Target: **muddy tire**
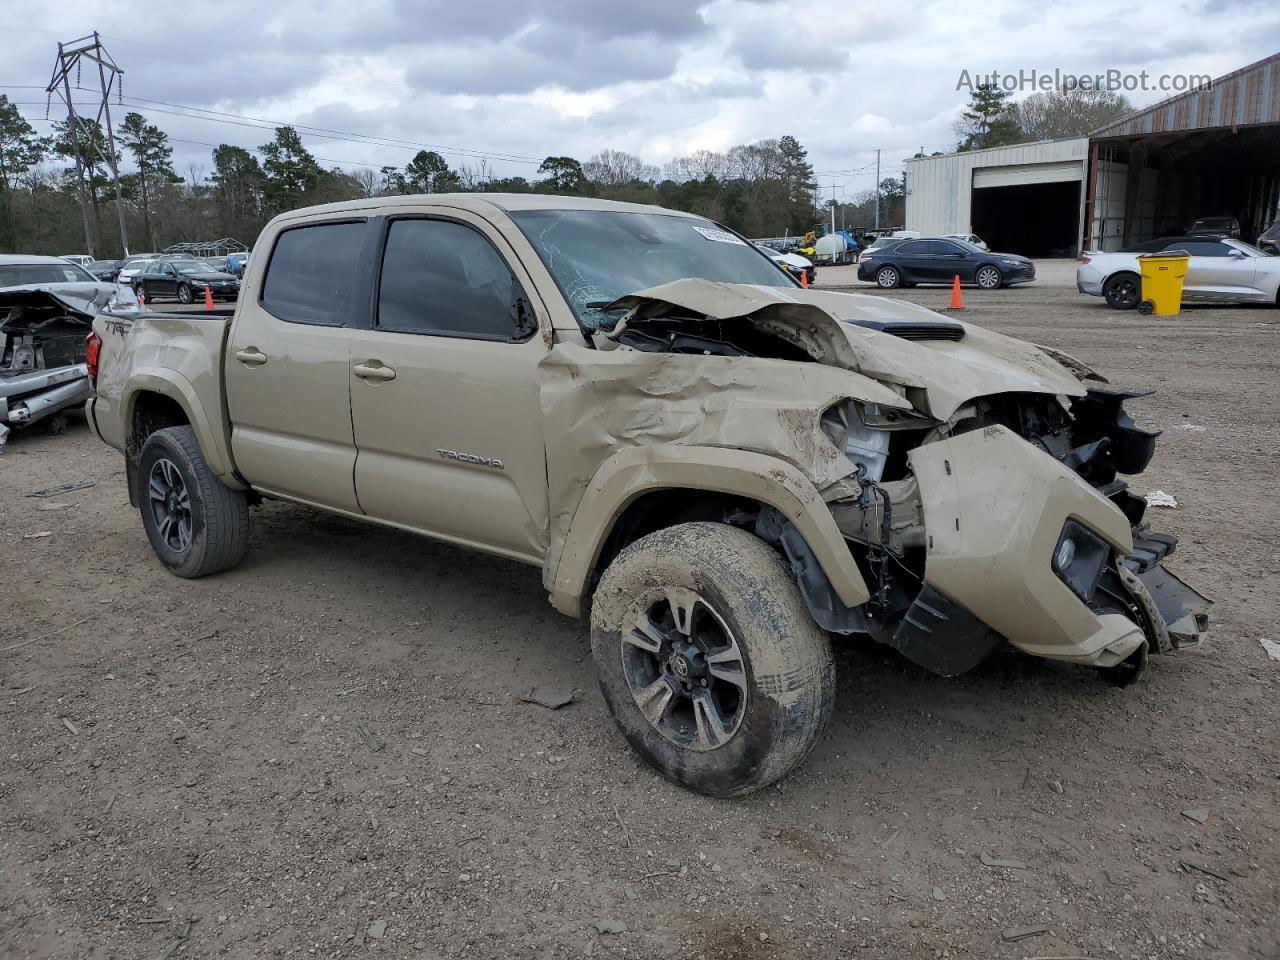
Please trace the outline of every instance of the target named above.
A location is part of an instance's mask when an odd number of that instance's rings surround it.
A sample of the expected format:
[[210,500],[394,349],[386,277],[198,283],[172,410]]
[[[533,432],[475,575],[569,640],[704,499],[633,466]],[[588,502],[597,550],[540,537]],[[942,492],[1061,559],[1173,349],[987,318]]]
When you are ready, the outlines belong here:
[[206,462],[190,426],[180,426],[158,430],[146,439],[138,463],[136,496],[147,536],[158,559],[176,576],[192,579],[227,570],[240,562],[248,547],[248,507],[245,493],[228,488],[216,478]]
[[828,636],[813,621],[781,557],[757,537],[723,523],[685,523],[646,536],[623,551],[607,569],[594,595],[591,623],[592,648],[605,701],[627,740],[646,762],[671,781],[710,796],[729,797],[750,793],[783,777],[804,759],[820,737],[831,715],[835,688],[834,665]]

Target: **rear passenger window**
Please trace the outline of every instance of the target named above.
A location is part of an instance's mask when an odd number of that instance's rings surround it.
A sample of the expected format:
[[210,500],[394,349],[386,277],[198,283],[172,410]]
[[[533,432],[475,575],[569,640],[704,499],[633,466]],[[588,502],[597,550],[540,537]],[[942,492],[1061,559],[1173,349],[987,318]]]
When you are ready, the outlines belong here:
[[383,259],[378,299],[377,328],[390,331],[484,339],[515,340],[528,338],[534,328],[521,288],[501,255],[483,235],[466,225],[446,220],[408,219],[391,222]]
[[1230,248],[1224,244],[1210,241],[1178,241],[1167,245],[1164,251],[1169,252],[1184,250],[1193,256],[1204,257],[1228,257]]
[[293,322],[340,326],[351,321],[353,295],[359,287],[358,274],[366,227],[365,222],[328,223],[289,229],[279,235],[269,261],[261,298],[262,306],[279,319]]

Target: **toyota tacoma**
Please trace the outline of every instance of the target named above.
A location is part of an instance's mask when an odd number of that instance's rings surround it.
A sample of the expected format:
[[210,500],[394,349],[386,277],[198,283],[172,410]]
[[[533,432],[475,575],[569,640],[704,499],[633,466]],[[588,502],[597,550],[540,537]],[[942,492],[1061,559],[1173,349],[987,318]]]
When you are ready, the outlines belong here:
[[1138,396],[1062,354],[880,296],[802,289],[738,234],[697,216],[640,205],[548,196],[475,194],[375,198],[287,212],[264,228],[234,313],[139,312],[96,319],[90,353],[96,391],[86,408],[94,432],[124,454],[129,495],[159,561],[179,577],[199,577],[232,568],[246,553],[251,507],[263,499],[286,500],[535,565],[556,610],[587,619],[603,697],[627,740],[661,774],[712,796],[740,795],[775,781],[805,758],[831,714],[835,683],[831,637],[867,635],[938,675],[959,675],[1007,645],[1031,655],[1087,666],[1125,683],[1154,655],[1201,641],[1210,604],[1163,566],[1177,539],[1147,526],[1144,501],[1124,480],[1147,467],[1157,435],[1132,421],[1124,405]]

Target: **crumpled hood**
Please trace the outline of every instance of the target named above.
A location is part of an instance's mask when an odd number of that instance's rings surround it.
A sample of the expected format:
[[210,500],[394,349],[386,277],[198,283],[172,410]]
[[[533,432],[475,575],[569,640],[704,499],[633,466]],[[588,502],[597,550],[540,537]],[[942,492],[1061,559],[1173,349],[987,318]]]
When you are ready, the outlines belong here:
[[64,283],[37,284],[9,287],[0,287],[0,318],[9,323],[7,315],[20,308],[16,321],[25,313],[40,314],[42,319],[50,309],[62,312],[68,312],[90,321],[101,313],[111,299],[115,288],[108,283],[68,282]]
[[[622,297],[613,304],[631,310],[610,335],[617,336],[632,319],[663,315],[675,308],[723,320],[741,319],[802,348],[820,362],[842,367],[882,382],[923,391],[930,416],[946,421],[960,407],[976,397],[1011,392],[1026,392],[1083,397],[1087,392],[1069,367],[1035,345],[944,316],[910,302],[863,294],[796,288],[722,283],[703,279],[683,279]],[[858,324],[880,325],[907,322],[943,322],[963,326],[964,336],[958,340],[910,340]]]

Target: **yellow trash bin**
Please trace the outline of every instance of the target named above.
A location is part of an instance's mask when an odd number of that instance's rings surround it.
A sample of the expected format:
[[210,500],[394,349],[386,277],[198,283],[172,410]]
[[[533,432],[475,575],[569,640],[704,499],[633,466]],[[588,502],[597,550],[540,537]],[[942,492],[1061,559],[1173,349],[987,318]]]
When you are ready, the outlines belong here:
[[1163,253],[1138,256],[1141,276],[1141,299],[1138,309],[1143,315],[1176,316],[1180,311],[1183,280],[1187,272],[1190,256],[1185,253]]

